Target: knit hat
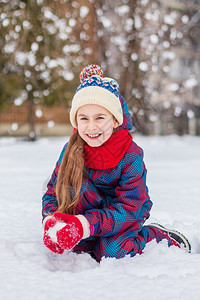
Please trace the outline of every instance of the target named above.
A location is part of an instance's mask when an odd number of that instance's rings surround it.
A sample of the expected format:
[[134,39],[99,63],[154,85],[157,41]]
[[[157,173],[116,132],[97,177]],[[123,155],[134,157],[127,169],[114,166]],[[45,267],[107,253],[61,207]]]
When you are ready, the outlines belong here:
[[116,119],[119,123],[119,127],[123,122],[123,115],[121,103],[119,97],[119,88],[118,84],[113,78],[103,77],[103,73],[101,69],[98,65],[94,64],[92,65],[88,65],[80,74],[80,79],[81,83],[77,89],[75,94],[72,100],[72,106],[70,112],[70,121],[73,127],[77,128],[76,115],[78,109],[82,106],[89,104],[94,104],[99,105],[103,107],[109,111]]

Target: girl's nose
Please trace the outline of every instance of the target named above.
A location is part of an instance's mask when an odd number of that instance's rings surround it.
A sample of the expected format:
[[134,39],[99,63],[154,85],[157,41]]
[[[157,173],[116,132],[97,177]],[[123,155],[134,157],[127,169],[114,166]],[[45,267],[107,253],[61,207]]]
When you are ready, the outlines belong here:
[[96,123],[92,120],[91,119],[88,123],[88,128],[89,130],[93,130],[96,129]]

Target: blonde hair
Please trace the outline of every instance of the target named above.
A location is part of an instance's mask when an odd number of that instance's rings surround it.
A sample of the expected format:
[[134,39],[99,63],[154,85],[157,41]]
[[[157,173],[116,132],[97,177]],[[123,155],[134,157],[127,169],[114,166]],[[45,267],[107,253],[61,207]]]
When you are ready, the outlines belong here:
[[[75,214],[75,209],[78,203],[82,182],[84,165],[84,161],[83,152],[85,143],[78,133],[77,129],[71,136],[67,147],[63,156],[61,164],[59,168],[57,179],[56,190],[56,195],[58,203],[58,212],[66,213],[71,214]],[[73,189],[75,194],[73,198],[71,196],[71,189]]]

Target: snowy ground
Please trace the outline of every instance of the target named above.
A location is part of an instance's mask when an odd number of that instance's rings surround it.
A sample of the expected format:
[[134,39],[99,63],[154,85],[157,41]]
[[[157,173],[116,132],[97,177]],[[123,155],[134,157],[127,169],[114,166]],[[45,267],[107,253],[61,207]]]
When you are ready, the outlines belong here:
[[175,228],[184,233],[192,243],[192,254],[187,253],[175,247],[168,248],[165,241],[157,245],[154,241],[147,245],[142,255],[138,255],[133,258],[127,257],[121,260],[105,259],[99,265],[88,254],[78,255],[71,253],[66,253],[61,256],[55,255],[43,246],[42,239],[43,229],[41,223],[41,197],[48,179],[62,147],[65,142],[64,138],[41,139],[34,143],[5,138],[0,140],[0,196],[0,228],[1,232],[0,249],[0,281],[1,285],[0,298],[4,300],[16,299],[21,300],[53,300],[57,299],[61,300],[120,299],[143,299],[153,300],[172,299],[192,300],[200,299],[200,166],[200,138],[187,136],[182,138],[174,136],[168,137],[144,137],[136,136],[135,141],[145,150],[145,160],[148,170],[148,182],[151,198],[154,203],[150,221],[155,221],[171,228]]

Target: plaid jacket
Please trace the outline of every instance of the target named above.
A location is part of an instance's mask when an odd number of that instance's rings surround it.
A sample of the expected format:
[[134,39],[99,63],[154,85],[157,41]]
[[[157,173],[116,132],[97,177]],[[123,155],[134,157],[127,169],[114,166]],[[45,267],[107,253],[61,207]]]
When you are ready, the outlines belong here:
[[[119,258],[129,254],[134,255],[145,247],[145,239],[140,235],[144,221],[148,218],[152,203],[148,195],[148,189],[146,185],[146,168],[143,159],[143,150],[133,141],[118,165],[114,168],[101,170],[85,168],[79,202],[76,208],[76,214],[83,214],[89,222],[91,230],[91,236],[87,239],[81,241],[74,249],[74,251],[81,251],[90,252],[99,262],[102,256]],[[54,213],[57,209],[57,203],[55,190],[58,171],[67,145],[66,143],[57,162],[51,178],[47,186],[47,191],[43,197],[43,216]],[[130,128],[129,120],[126,113],[126,117],[122,128]]]

